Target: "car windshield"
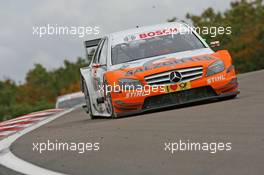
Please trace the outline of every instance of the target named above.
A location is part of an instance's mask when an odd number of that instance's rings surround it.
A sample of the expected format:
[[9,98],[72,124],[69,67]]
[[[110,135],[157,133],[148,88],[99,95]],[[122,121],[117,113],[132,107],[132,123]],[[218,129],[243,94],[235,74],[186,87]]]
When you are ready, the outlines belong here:
[[201,41],[192,33],[187,33],[185,34],[180,33],[176,34],[172,34],[144,39],[139,40],[135,40],[127,43],[121,43],[116,45],[112,47],[112,65],[128,62],[151,57],[157,56],[174,53],[191,50],[200,49],[205,47]]

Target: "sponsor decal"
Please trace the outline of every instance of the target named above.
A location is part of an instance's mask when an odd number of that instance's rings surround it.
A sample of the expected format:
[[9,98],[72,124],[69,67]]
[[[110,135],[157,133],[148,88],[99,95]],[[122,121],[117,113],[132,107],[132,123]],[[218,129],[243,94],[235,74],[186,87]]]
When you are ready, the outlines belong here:
[[165,87],[164,85],[146,85],[144,86],[139,86],[139,88],[135,90],[131,89],[133,90],[129,91],[129,93],[126,93],[126,98],[128,98],[141,97],[150,95],[152,93],[162,93],[166,92]]
[[139,38],[142,39],[150,38],[158,36],[173,34],[175,34],[179,32],[180,31],[176,28],[167,28],[169,29],[164,29],[155,31],[147,32],[139,34]]
[[128,92],[130,93],[126,93],[126,98],[140,97],[148,95],[143,92]]
[[191,89],[191,83],[189,82],[181,82],[183,83],[179,83],[165,86],[165,89],[167,93],[175,92],[185,90]]
[[218,76],[210,78],[207,79],[207,83],[210,84],[216,82],[225,80],[227,78],[223,75],[219,75],[221,76]]
[[135,68],[132,69],[127,72],[126,72],[125,76],[130,76],[134,75],[139,72],[143,72],[148,70],[152,70],[158,68],[168,66],[174,66],[178,64],[181,64],[190,62],[207,61],[213,60],[216,58],[205,55],[206,56],[195,57],[179,58],[181,59],[173,58],[168,58],[160,57],[156,59],[148,61],[147,62],[143,64],[143,67],[139,67]]

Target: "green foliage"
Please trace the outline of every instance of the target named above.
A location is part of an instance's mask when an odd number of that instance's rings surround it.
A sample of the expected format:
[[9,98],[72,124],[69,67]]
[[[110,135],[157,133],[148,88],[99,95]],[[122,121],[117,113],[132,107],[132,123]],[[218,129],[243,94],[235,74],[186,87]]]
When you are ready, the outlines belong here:
[[231,8],[223,13],[216,12],[211,8],[207,9],[199,16],[188,14],[185,16],[192,21],[194,26],[204,27],[210,27],[214,26],[217,27],[221,26],[226,27],[230,26],[232,29],[232,35],[219,35],[215,38],[208,35],[202,35],[203,39],[204,37],[209,44],[212,41],[219,40],[221,43],[221,47],[218,49],[226,49],[230,51],[232,55],[237,69],[239,73],[245,72],[252,71],[264,68],[264,14],[264,6],[262,0],[243,0],[239,1],[235,1],[231,3]]
[[36,64],[34,68],[27,73],[26,78],[26,82],[21,85],[17,85],[11,80],[0,81],[0,121],[10,119],[14,117],[50,108],[53,108],[57,96],[67,93],[75,92],[80,90],[79,84],[80,78],[79,69],[87,64],[85,60],[86,59],[78,58],[76,62],[74,63],[64,60],[64,66],[55,70],[49,71],[45,69],[42,65]]

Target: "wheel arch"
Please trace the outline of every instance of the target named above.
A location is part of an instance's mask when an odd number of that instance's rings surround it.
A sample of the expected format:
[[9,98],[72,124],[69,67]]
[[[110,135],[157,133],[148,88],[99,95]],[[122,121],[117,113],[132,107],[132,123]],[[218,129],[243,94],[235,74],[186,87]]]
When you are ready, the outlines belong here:
[[[86,68],[81,68],[80,70],[81,74],[80,77],[81,75],[80,86],[81,90],[85,95],[87,97],[86,93],[88,93],[89,97],[90,103],[93,104],[92,91],[90,85],[91,87],[91,69],[88,67],[84,67]],[[95,115],[95,110],[92,104],[91,107],[91,111],[92,115]],[[85,92],[85,87],[87,90],[87,92]]]

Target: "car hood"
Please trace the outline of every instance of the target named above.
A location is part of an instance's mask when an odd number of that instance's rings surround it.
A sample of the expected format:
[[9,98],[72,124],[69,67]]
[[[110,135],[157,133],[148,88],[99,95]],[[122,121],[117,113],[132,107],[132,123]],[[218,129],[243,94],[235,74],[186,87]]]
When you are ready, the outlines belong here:
[[130,62],[120,64],[111,66],[109,70],[111,72],[115,72],[120,78],[120,73],[127,77],[130,76],[134,76],[139,78],[142,74],[144,76],[153,74],[169,70],[178,69],[186,67],[204,66],[205,67],[214,62],[217,58],[212,55],[216,52],[214,52],[209,48],[203,48],[205,49],[200,49],[165,55],[142,59]]

